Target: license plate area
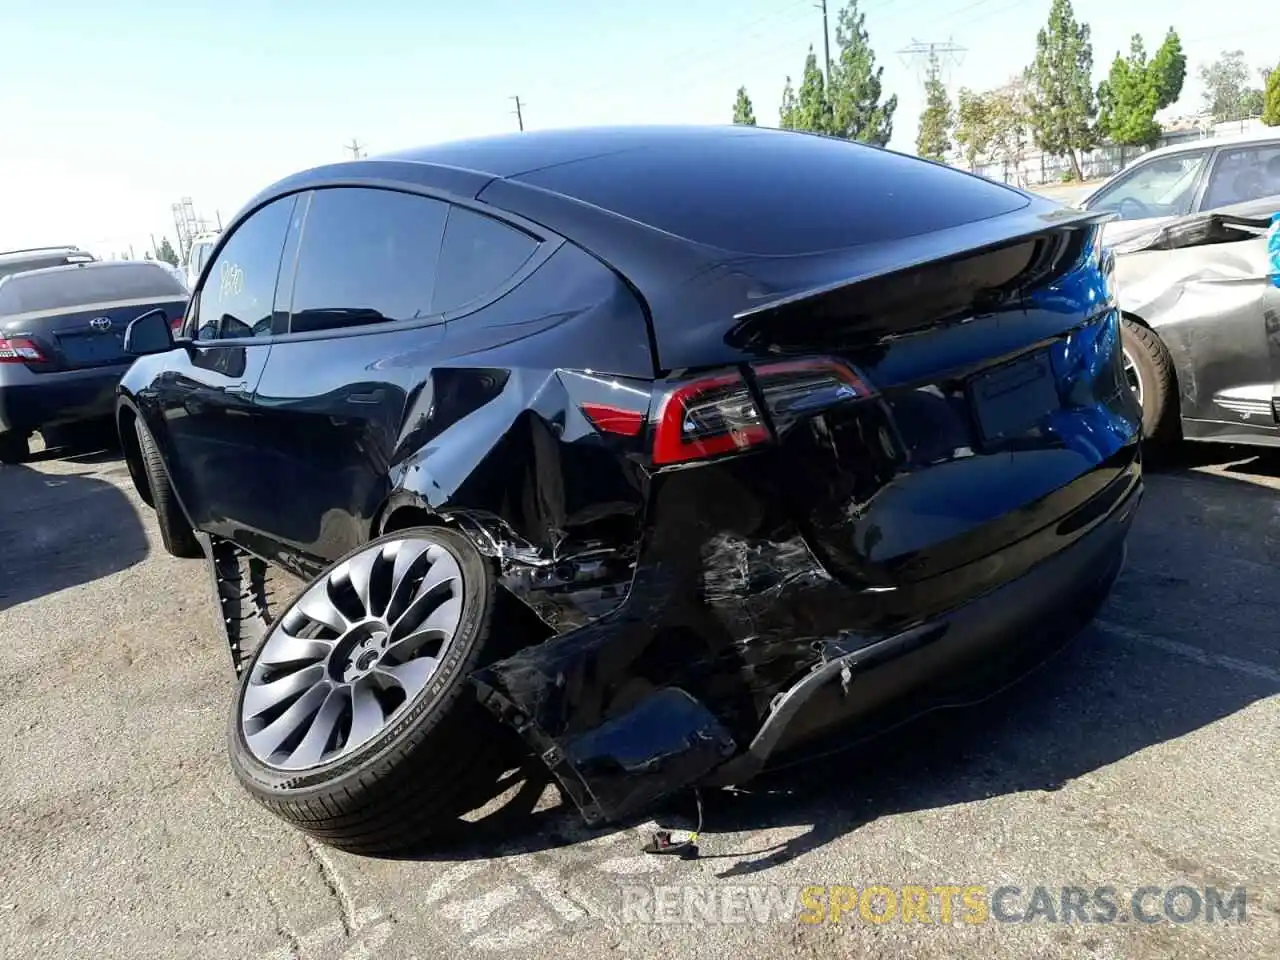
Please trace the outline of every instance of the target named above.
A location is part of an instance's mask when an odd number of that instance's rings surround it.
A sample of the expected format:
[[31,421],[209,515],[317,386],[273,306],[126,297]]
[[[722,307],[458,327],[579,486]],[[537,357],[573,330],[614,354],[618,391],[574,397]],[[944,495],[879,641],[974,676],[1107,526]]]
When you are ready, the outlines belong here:
[[114,333],[98,333],[80,334],[58,334],[59,347],[66,361],[74,365],[85,365],[99,363],[107,363],[124,358],[122,337]]
[[1060,402],[1050,360],[1047,351],[1040,352],[973,377],[969,385],[969,395],[981,441],[985,444],[997,444],[1024,434],[1040,425],[1044,418],[1059,408]]

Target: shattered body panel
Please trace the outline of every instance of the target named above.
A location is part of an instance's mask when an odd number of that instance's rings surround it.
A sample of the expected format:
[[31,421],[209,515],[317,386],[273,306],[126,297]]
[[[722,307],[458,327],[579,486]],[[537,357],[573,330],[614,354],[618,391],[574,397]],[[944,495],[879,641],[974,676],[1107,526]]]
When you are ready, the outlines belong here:
[[[537,617],[525,647],[471,677],[484,704],[522,734],[590,820],[622,818],[689,784],[743,783],[775,757],[837,726],[914,699],[927,706],[962,700],[1045,659],[1092,615],[1120,569],[1126,533],[1142,491],[1138,411],[1123,376],[1109,255],[1100,248],[1099,220],[947,168],[839,141],[773,131],[692,129],[607,131],[589,144],[552,132],[300,174],[263,193],[221,237],[224,245],[259,206],[306,192],[360,186],[425,194],[506,220],[538,239],[537,251],[498,296],[458,316],[291,335],[291,274],[308,241],[297,223],[284,241],[270,336],[247,342],[187,342],[137,362],[121,384],[121,415],[145,418],[182,506],[208,550],[219,541],[308,578],[382,532],[447,523],[491,559],[498,582]],[[847,178],[845,206],[831,206],[829,175]]]
[[1273,213],[1280,209],[1280,196],[1176,220],[1161,229],[1116,248],[1120,308],[1158,333],[1175,365],[1183,435],[1190,439],[1280,446],[1280,306],[1280,292],[1272,278],[1275,272],[1268,249],[1267,235]]

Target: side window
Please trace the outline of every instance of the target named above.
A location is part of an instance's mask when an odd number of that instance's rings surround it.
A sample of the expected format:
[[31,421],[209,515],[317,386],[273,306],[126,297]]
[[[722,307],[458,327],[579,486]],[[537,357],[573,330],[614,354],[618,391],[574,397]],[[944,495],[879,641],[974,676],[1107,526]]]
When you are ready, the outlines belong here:
[[1214,161],[1202,205],[1204,211],[1269,196],[1280,193],[1280,141],[1251,145],[1247,147],[1220,150]]
[[538,241],[527,233],[488,217],[460,207],[452,207],[449,214],[438,267],[433,311],[439,313],[455,310],[494,291],[512,277],[526,262],[538,246]]
[[240,225],[230,237],[207,273],[194,310],[197,339],[204,340],[266,336],[272,332],[272,317],[276,283],[285,236],[290,226],[295,197],[289,196],[275,201],[260,209]]
[[1131,171],[1101,192],[1089,203],[1089,209],[1116,212],[1121,220],[1141,219],[1151,217],[1180,216],[1191,212],[1197,181],[1209,155],[1207,149],[1137,163]]
[[366,188],[329,188],[314,192],[301,237],[291,308],[290,332],[310,332],[374,323],[418,319],[432,315],[432,297],[447,207],[443,202],[400,192]]

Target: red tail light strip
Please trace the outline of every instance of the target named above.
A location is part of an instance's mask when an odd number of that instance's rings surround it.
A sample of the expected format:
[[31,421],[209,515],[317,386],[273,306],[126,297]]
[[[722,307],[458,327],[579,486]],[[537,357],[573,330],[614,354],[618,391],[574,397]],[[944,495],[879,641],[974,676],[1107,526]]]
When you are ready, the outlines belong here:
[[46,362],[46,358],[35,343],[29,340],[18,338],[10,339],[0,338],[0,363]]

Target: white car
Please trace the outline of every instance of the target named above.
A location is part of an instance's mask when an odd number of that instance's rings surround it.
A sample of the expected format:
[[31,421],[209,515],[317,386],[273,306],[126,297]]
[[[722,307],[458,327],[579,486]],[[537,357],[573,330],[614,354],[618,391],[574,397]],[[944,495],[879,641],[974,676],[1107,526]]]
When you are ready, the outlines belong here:
[[1153,150],[1119,172],[1074,205],[1084,209],[1117,213],[1117,218],[1106,225],[1103,235],[1111,245],[1147,233],[1178,217],[1241,203],[1280,193],[1280,127],[1240,135],[1196,140]]

